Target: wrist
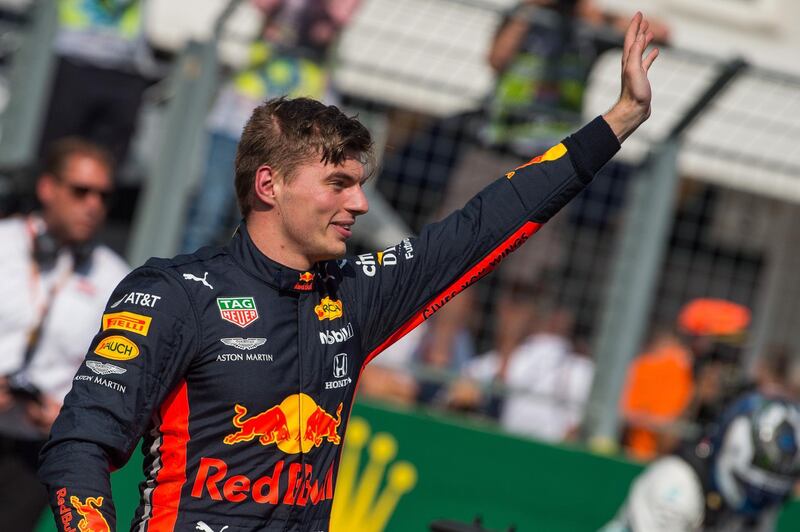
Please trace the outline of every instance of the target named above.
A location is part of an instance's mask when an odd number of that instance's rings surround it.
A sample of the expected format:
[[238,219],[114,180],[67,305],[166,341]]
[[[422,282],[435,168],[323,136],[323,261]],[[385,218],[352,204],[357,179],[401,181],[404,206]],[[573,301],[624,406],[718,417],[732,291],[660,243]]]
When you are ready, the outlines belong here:
[[618,101],[608,112],[603,115],[603,119],[607,122],[609,126],[616,136],[620,144],[643,123],[649,118],[650,111],[649,107],[645,108],[641,106],[631,103],[626,103],[622,101]]

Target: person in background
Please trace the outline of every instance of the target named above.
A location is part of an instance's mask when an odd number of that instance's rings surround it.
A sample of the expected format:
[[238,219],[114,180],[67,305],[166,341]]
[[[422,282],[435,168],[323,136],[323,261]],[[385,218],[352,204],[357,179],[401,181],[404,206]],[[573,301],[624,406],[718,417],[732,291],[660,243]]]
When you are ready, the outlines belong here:
[[235,197],[231,182],[237,145],[244,126],[253,110],[264,100],[281,96],[312,98],[336,105],[338,99],[330,82],[329,53],[338,36],[356,12],[361,0],[252,0],[253,4],[265,14],[266,21],[262,34],[251,46],[248,64],[229,79],[220,90],[208,118],[208,142],[206,163],[196,195],[189,208],[183,244],[184,251],[191,252],[202,246],[217,243],[229,236],[231,229],[228,223],[235,208]]
[[741,367],[742,351],[751,319],[751,312],[747,307],[731,301],[715,298],[697,298],[686,304],[680,312],[678,319],[679,329],[692,352],[695,387],[695,395],[684,417],[703,426],[719,418],[724,408],[741,390],[742,383],[745,379]]
[[694,397],[695,383],[692,367],[693,361],[691,352],[678,335],[670,331],[658,331],[644,350],[632,363],[629,369],[620,404],[623,418],[627,424],[624,437],[624,444],[630,456],[638,460],[648,460],[672,450],[679,440],[679,435],[673,432],[673,425],[683,418]]
[[[129,270],[124,262],[108,248],[96,243],[95,238],[107,215],[107,202],[112,190],[112,159],[104,149],[82,140],[67,138],[53,145],[35,189],[42,209],[27,216],[0,220],[0,237],[4,250],[0,263],[0,277],[3,281],[0,291],[0,450],[0,476],[7,480],[0,488],[0,512],[5,530],[31,531],[46,505],[46,493],[36,478],[37,455],[71,385],[74,373],[82,362],[89,339],[95,332],[105,304],[114,287]],[[100,365],[91,370],[100,377],[105,373]]]
[[[522,337],[510,351],[495,350],[474,359],[464,371],[465,378],[454,383],[449,390],[448,402],[453,408],[467,410],[476,409],[498,419],[505,430],[546,441],[557,442],[572,439],[583,418],[583,412],[594,374],[594,364],[586,357],[577,353],[571,339],[572,317],[566,310],[556,309],[541,316],[536,327],[535,310],[526,313],[504,316],[503,321],[515,328]],[[507,390],[505,394],[484,390],[489,385],[501,385]]]
[[632,457],[639,460],[648,460],[673,450],[681,439],[678,423],[684,421],[705,425],[718,418],[724,405],[742,388],[737,367],[740,350],[750,319],[750,312],[746,307],[726,300],[709,298],[697,298],[684,305],[677,318],[677,331],[659,331],[645,350],[630,366],[621,402],[621,410],[628,425],[625,436],[625,445]]
[[800,478],[800,404],[781,396],[751,393],[737,399],[729,404],[719,419],[715,420],[703,436],[672,455],[661,457],[653,462],[633,481],[627,498],[617,515],[601,532],[694,532],[698,531],[741,532],[766,532],[775,530],[778,515],[784,503],[791,497],[794,486]]
[[55,41],[55,49],[58,59],[47,112],[40,141],[40,153],[44,155],[48,147],[56,140],[69,136],[78,136],[105,147],[119,165],[125,164],[144,92],[157,77],[156,64],[144,33],[144,20],[145,0],[55,0],[58,10],[59,28]]
[[[590,0],[524,0],[510,9],[497,30],[488,55],[488,63],[497,75],[497,82],[485,110],[485,119],[477,127],[475,137],[456,164],[435,218],[442,219],[469,200],[475,193],[509,168],[522,164],[527,154],[540,152],[553,144],[581,123],[584,92],[590,71],[601,49],[595,35],[610,28],[625,31],[628,19],[604,13]],[[497,270],[497,289],[490,296],[493,315],[525,314],[532,303],[547,298],[552,280],[564,267],[568,254],[561,237],[567,219],[562,211],[537,233],[538,245],[523,248],[509,257]],[[452,355],[443,351],[456,349],[459,344],[452,323],[471,324],[481,298],[474,288],[463,292],[431,321],[428,359],[451,359]],[[516,347],[513,330],[505,326],[501,320],[494,320],[493,337],[499,349],[508,352]],[[664,42],[670,37],[667,27],[655,19],[650,25],[655,41]]]

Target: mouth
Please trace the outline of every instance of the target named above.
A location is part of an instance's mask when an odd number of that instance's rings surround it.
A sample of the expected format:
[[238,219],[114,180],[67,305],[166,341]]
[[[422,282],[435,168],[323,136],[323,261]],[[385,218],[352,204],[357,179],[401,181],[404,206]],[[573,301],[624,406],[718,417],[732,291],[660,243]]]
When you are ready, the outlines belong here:
[[354,221],[348,221],[344,222],[331,222],[331,224],[334,228],[344,239],[349,239],[352,235],[352,226],[354,223]]

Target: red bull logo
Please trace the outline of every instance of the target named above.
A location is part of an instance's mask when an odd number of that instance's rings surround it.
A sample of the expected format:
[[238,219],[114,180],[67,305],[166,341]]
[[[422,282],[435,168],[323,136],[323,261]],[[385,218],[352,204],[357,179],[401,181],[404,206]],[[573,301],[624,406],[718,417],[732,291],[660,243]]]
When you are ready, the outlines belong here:
[[247,418],[247,408],[239,404],[234,405],[235,415],[231,423],[239,430],[224,437],[224,444],[232,445],[257,439],[261,446],[275,444],[282,451],[288,454],[310,451],[314,447],[319,447],[324,441],[338,446],[341,442],[341,437],[338,432],[341,421],[342,402],[338,405],[335,416],[329,413],[309,396],[303,393],[290,395],[279,404]]
[[341,422],[341,411],[344,404],[340,403],[337,409],[335,418],[326,412],[325,410],[318,406],[306,422],[306,427],[303,440],[312,441],[316,447],[321,445],[323,438],[329,442],[339,446],[341,440],[337,430]]
[[72,508],[68,505],[66,500],[67,496],[67,492],[66,488],[60,488],[56,493],[56,502],[58,510],[57,520],[60,520],[62,526],[61,530],[64,532],[77,532],[75,528],[71,525],[74,518]]
[[309,272],[304,272],[299,275],[299,281],[294,285],[294,289],[299,290],[305,291],[309,291],[313,289],[313,285],[312,282],[314,278],[313,274]]
[[103,496],[86,498],[85,503],[75,496],[71,496],[70,501],[72,505],[81,517],[81,519],[78,524],[78,529],[82,532],[111,532],[110,526],[99,509],[103,503]]
[[248,410],[243,406],[236,404],[234,408],[236,413],[233,419],[233,425],[241,430],[225,437],[223,441],[229,445],[258,438],[261,445],[267,445],[290,439],[290,435],[285,415],[279,406],[273,407],[246,420],[242,421]]
[[229,466],[224,460],[210,457],[201,457],[197,474],[192,485],[191,496],[195,498],[236,503],[251,501],[261,504],[306,506],[310,504],[315,505],[324,500],[333,499],[333,464],[329,467],[323,478],[318,476],[311,465],[298,462],[289,463],[285,460],[278,461],[272,470],[262,476],[251,478],[245,475],[229,473]]

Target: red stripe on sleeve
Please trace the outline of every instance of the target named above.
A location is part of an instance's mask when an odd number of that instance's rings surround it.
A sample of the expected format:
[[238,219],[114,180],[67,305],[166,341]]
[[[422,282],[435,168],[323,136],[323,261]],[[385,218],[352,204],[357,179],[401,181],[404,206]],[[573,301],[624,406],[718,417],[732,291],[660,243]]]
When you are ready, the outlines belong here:
[[528,221],[492,251],[482,260],[476,264],[444,290],[427,302],[425,306],[402,325],[366,357],[364,364],[368,363],[377,355],[429,318],[445,304],[462,291],[490,272],[509,254],[518,248],[540,228],[542,224]]
[[189,439],[188,425],[189,409],[187,387],[186,382],[182,381],[170,394],[160,408],[161,422],[160,431],[163,439],[159,450],[162,466],[156,476],[156,486],[152,494],[152,516],[146,529],[150,532],[165,532],[174,530],[179,508],[181,490],[186,482],[187,446]]

